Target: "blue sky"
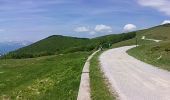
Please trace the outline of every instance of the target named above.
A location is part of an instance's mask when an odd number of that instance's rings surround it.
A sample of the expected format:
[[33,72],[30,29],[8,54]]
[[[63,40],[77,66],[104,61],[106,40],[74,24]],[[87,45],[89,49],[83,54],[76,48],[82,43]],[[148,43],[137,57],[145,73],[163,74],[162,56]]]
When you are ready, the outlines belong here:
[[94,37],[107,34],[113,34],[145,28],[150,27],[161,24],[164,21],[169,22],[170,16],[170,5],[169,7],[170,1],[168,0],[0,0],[0,42],[7,41],[36,41],[51,35],[63,35],[81,37]]

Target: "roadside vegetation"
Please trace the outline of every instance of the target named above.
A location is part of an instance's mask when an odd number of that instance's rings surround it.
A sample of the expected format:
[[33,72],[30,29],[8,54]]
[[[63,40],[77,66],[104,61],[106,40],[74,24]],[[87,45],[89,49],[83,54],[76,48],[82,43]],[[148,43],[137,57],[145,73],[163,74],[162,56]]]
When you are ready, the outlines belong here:
[[92,100],[115,100],[115,98],[113,94],[109,89],[108,85],[109,87],[109,85],[104,77],[104,76],[100,68],[99,60],[98,58],[101,53],[100,51],[99,53],[98,53],[94,56],[90,62],[90,78],[91,96]]
[[[145,30],[145,32],[141,33],[142,34],[137,33],[138,41],[139,46],[128,51],[129,54],[134,57],[140,60],[153,65],[170,71],[170,24],[166,24],[164,25],[163,25],[155,27]],[[142,36],[146,36],[144,37],[151,39],[155,39],[162,40],[159,42],[150,41],[146,40],[141,40]]]
[[170,41],[164,41],[164,42],[149,44],[148,46],[147,44],[139,46],[136,48],[134,48],[128,51],[129,54],[140,60],[145,62],[156,66],[170,71]]
[[79,88],[81,73],[84,64],[89,54],[89,52],[76,52],[78,53],[73,53],[61,55],[53,56],[48,56],[35,58],[23,59],[13,59],[1,60],[0,63],[0,100],[76,100]]

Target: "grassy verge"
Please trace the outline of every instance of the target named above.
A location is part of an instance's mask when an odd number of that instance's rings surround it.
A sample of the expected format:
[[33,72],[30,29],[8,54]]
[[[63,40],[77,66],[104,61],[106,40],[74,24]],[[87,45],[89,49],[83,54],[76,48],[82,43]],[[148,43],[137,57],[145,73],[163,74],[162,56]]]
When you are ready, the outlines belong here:
[[90,76],[91,92],[91,96],[92,100],[115,100],[115,98],[111,92],[109,91],[108,84],[107,84],[102,72],[101,72],[99,63],[98,58],[100,54],[101,53],[97,53],[92,59],[90,63]]
[[125,46],[135,45],[136,43],[135,42],[135,38],[132,39],[128,40],[127,40],[113,44],[111,48],[116,48],[120,47]]
[[35,58],[29,59],[25,59],[15,60],[17,59],[0,60],[0,100],[6,99],[13,100],[76,100],[78,92],[80,82],[80,78],[82,69],[87,57],[89,54],[89,52],[79,52],[77,53],[73,53],[55,56],[50,56]]
[[132,56],[133,56],[138,59],[147,63],[157,66],[157,67],[165,69],[170,71],[170,41],[163,41],[165,42],[155,43],[154,43],[146,45],[142,45],[136,48],[134,48],[128,51],[128,53]]

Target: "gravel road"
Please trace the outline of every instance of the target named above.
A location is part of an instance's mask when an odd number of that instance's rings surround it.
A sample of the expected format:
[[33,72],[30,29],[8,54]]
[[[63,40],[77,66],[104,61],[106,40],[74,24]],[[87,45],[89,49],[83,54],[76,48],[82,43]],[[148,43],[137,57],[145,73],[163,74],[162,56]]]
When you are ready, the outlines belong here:
[[101,68],[103,71],[106,77],[111,85],[112,90],[115,90],[117,93],[119,97],[118,99],[123,100],[170,100],[170,72],[160,69],[157,68],[151,65],[145,63],[134,58],[130,56],[126,53],[127,50],[132,48],[135,46],[124,46],[126,47],[122,47],[114,49],[109,50],[104,52],[100,57]]

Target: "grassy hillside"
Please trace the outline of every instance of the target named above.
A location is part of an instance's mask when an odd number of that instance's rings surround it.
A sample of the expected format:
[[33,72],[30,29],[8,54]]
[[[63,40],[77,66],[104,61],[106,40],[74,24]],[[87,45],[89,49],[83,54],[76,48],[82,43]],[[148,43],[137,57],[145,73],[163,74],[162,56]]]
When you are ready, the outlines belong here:
[[165,41],[170,40],[170,24],[164,24],[166,25],[161,25],[146,29],[136,31],[136,35],[138,36],[136,36],[140,44],[140,41],[143,41],[140,39],[144,36],[149,39],[154,39],[161,40]]
[[137,58],[138,59],[150,64],[152,64],[156,66],[170,71],[170,41],[165,41],[158,43],[154,43],[147,45],[147,44],[139,46],[140,47],[134,48],[128,51],[129,54]]
[[83,38],[70,37],[64,36],[59,36],[57,35],[51,36],[47,38],[37,42],[33,44],[15,51],[11,52],[4,57],[8,58],[30,58],[42,56],[58,54],[62,54],[75,52],[80,51],[91,51],[100,47],[101,46],[105,48],[105,47],[109,47],[111,44],[126,40],[136,37],[134,36],[136,35],[133,31],[132,33],[128,33],[113,35],[115,34],[111,35],[103,36],[91,39]]
[[33,55],[38,56],[47,55],[51,55],[56,53],[60,53],[65,50],[71,48],[76,47],[80,45],[85,45],[89,40],[90,39],[81,38],[69,37],[65,36],[53,35],[55,36],[51,36],[45,39],[39,41],[33,44],[26,47],[20,49],[16,51],[9,53],[11,54],[22,55],[26,54],[26,56]]
[[80,78],[82,69],[87,57],[90,54],[87,52],[78,52],[76,53],[72,53],[63,55],[42,57],[27,59],[15,59],[1,60],[0,63],[0,100],[75,100],[77,96],[80,82]]
[[145,36],[148,38],[151,38],[161,40],[166,40],[164,41],[169,40],[170,40],[170,24],[164,24],[166,25],[162,25],[147,29],[143,31],[139,31],[138,34],[139,32],[138,36],[142,36],[140,35]]
[[[136,48],[134,48],[128,51],[129,54],[137,58],[138,59],[150,64],[152,64],[156,66],[170,71],[170,24],[165,24],[167,25],[163,25],[151,28],[146,30],[142,33],[143,32],[138,33],[137,31],[138,40],[138,44],[139,42],[140,46]],[[144,40],[141,39],[142,36],[146,36],[148,38],[152,39],[156,39],[163,40],[160,42],[156,42],[152,41]],[[134,44],[133,42],[132,44]]]
[[[143,40],[141,39],[143,35],[144,36],[147,38],[152,39],[156,39],[166,41],[170,40],[170,24],[164,24],[166,25],[162,25],[146,29],[135,31],[137,40],[138,41],[138,45],[148,44],[152,43],[156,43],[152,41]],[[133,39],[122,41],[114,44],[111,46],[115,48],[116,47],[117,47],[129,45],[135,45],[136,43],[136,39],[134,38]]]

